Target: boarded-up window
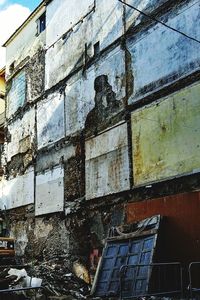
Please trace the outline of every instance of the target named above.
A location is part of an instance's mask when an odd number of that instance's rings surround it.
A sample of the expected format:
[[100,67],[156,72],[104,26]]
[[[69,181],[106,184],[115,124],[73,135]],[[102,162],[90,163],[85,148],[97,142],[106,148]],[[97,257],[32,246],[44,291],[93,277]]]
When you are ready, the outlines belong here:
[[16,112],[18,108],[24,105],[26,96],[26,82],[25,71],[20,71],[12,80],[10,90],[8,94],[8,106],[7,116],[9,117]]

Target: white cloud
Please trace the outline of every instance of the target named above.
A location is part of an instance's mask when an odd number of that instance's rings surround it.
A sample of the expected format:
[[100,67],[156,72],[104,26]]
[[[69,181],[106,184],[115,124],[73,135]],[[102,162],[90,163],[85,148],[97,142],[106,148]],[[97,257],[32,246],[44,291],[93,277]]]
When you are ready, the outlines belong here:
[[6,4],[4,3],[8,0],[0,0],[0,5]]
[[[18,4],[13,4],[2,10],[0,10],[0,46],[11,36],[18,27],[23,23],[30,13],[30,11],[28,8]],[[5,51],[0,47],[0,64],[0,68],[4,66],[5,64]],[[0,4],[4,4],[2,3],[6,1],[4,0],[0,0]]]

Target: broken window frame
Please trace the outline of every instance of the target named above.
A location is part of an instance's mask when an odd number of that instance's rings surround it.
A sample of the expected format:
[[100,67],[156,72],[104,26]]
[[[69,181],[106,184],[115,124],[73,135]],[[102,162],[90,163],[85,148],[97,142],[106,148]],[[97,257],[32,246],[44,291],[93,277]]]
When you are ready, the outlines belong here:
[[[8,90],[6,108],[6,115],[10,117],[11,115],[15,114],[18,109],[26,104],[27,100],[27,83],[26,68],[24,68],[14,74],[8,85]],[[13,96],[12,94],[17,85],[17,80],[21,80],[22,83],[19,83],[18,82],[19,87],[21,84],[23,84],[23,90],[19,88],[18,90],[17,88],[17,95],[18,97]],[[19,90],[22,95],[23,93],[23,97],[21,97],[19,94],[18,96]],[[15,109],[10,110],[12,106]],[[23,75],[23,79],[19,77]],[[21,104],[20,102],[20,98],[22,98]],[[17,102],[16,100],[17,97]]]
[[37,20],[37,34],[35,35],[39,36],[42,32],[46,30],[46,10]]

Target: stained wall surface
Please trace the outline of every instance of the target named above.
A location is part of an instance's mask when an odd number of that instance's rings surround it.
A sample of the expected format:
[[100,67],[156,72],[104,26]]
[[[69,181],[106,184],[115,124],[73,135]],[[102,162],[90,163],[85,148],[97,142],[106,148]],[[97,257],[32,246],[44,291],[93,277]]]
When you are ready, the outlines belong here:
[[2,196],[1,201],[1,206],[4,210],[6,205],[6,209],[11,209],[30,204],[34,203],[34,172],[32,168],[28,168],[30,169],[22,176],[18,176],[15,178],[8,180],[9,181],[3,180],[1,183]]
[[64,203],[64,192],[63,181],[64,173],[62,168],[60,167],[56,167],[52,170],[48,171],[48,170],[43,174],[38,174],[36,177],[36,202],[35,212],[36,216],[56,212],[63,211]]
[[35,142],[36,135],[35,132],[35,109],[31,109],[25,113],[22,118],[23,119],[18,119],[14,122],[9,124],[8,127],[9,139],[6,145],[5,146],[5,152],[7,161],[9,162],[14,155],[21,153],[25,153],[30,149],[31,149]]
[[138,110],[132,113],[132,123],[133,167],[134,184],[139,185],[157,181],[180,175],[199,172],[200,168],[199,154],[200,136],[199,118],[200,106],[199,102],[200,84],[198,83],[183,89],[175,93],[148,106]]
[[58,91],[54,93],[49,95],[48,98],[43,101],[40,102],[37,107],[37,135],[38,147],[39,149],[43,147],[53,143],[64,137],[65,133],[64,122],[64,94]]
[[15,38],[6,48],[6,74],[8,78],[11,73],[10,66],[14,63],[15,68],[17,65],[22,64],[27,57],[32,57],[37,51],[39,49],[43,47],[45,43],[46,33],[45,31],[40,34],[37,37],[37,28],[38,24],[37,21],[40,16],[45,12],[45,8],[43,7],[36,13],[30,21],[23,29]]
[[91,139],[87,140],[85,144],[86,152],[86,164],[85,168],[86,176],[86,199],[90,199],[122,191],[129,189],[130,185],[129,178],[129,164],[128,151],[127,128],[127,124],[125,123],[114,128]]
[[[134,94],[129,100],[129,104],[130,104],[150,94],[179,79],[188,75],[196,70],[199,70],[200,64],[199,47],[199,43],[192,40],[157,23],[157,24],[131,37],[128,42],[128,48],[132,58],[132,67],[134,75]],[[190,5],[180,7],[171,11],[159,19],[170,26],[183,32],[192,37],[198,39],[200,34],[199,3],[194,1],[191,1]]]
[[[80,10],[74,9],[75,3],[70,3],[70,1],[61,1],[57,0],[50,3],[47,8],[47,45],[45,79],[45,88],[48,89],[66,77],[71,73],[86,65],[88,59],[93,57],[95,53],[94,47],[99,42],[98,51],[105,49],[107,47],[123,34],[123,30],[122,16],[123,10],[123,6],[114,0],[106,1],[95,1],[96,5],[94,7],[94,1],[89,0],[85,1],[80,1]],[[57,25],[57,17],[58,13],[60,22]],[[73,50],[72,52],[71,45],[73,45]]]

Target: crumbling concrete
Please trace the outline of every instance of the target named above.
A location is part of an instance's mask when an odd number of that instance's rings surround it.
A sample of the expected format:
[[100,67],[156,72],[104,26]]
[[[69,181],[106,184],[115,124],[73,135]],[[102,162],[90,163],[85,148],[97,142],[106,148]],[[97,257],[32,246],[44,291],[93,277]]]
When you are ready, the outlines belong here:
[[[42,6],[19,33],[7,44],[8,52],[7,71],[8,89],[7,124],[4,165],[6,172],[6,180],[9,187],[8,196],[1,185],[1,207],[7,204],[10,233],[16,240],[16,254],[20,260],[33,266],[32,275],[44,278],[50,298],[61,297],[63,292],[70,299],[84,299],[88,292],[88,286],[77,280],[72,271],[77,265],[83,271],[85,278],[89,275],[92,282],[101,255],[105,239],[111,227],[125,224],[127,203],[144,201],[188,191],[200,190],[199,166],[191,168],[196,174],[184,174],[189,169],[182,167],[183,173],[178,167],[173,174],[180,178],[156,176],[152,180],[146,180],[147,172],[143,167],[147,154],[139,162],[134,151],[143,129],[147,127],[151,134],[144,134],[144,144],[154,140],[158,125],[162,131],[162,146],[166,141],[167,128],[160,119],[153,128],[150,115],[144,116],[145,104],[160,99],[152,105],[157,112],[162,97],[178,91],[184,86],[189,94],[189,86],[199,79],[199,54],[196,43],[158,24],[113,0],[81,1],[68,3],[58,0],[53,0],[46,5],[47,29],[38,35],[36,23],[44,10]],[[173,1],[169,0],[145,1],[128,1],[132,4],[189,34],[197,38],[199,27],[199,5],[193,1]],[[25,84],[22,101],[16,102],[12,90],[12,84],[20,72],[24,72]],[[181,127],[185,142],[188,132],[192,133],[189,137],[198,137],[192,122],[187,128]],[[181,126],[181,116],[192,116],[185,111],[177,119],[177,127]],[[191,166],[194,162],[186,150],[187,164]],[[33,173],[30,181],[25,178],[30,167]],[[199,111],[196,102],[189,97],[196,109],[196,119]],[[143,175],[137,180],[137,165]],[[186,19],[190,20],[190,29],[186,25]],[[149,166],[153,167],[150,155]],[[80,9],[73,9],[75,4]],[[164,181],[158,183],[158,178]],[[27,38],[24,42],[22,35]],[[176,150],[173,145],[172,153]],[[141,154],[141,147],[137,152]]]

